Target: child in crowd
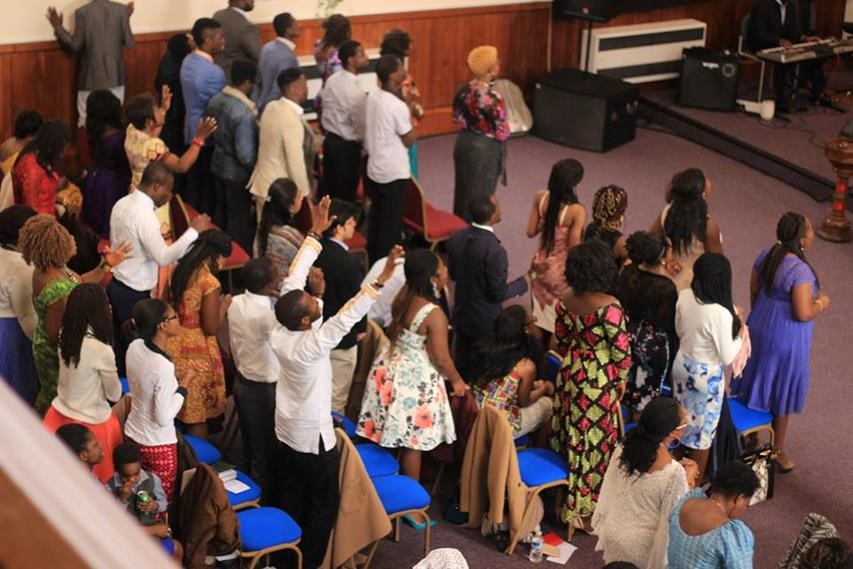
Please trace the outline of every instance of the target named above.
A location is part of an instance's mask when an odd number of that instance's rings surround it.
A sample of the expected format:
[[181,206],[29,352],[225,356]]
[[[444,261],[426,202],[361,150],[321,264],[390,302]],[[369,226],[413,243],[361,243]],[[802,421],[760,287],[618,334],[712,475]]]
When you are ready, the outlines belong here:
[[71,423],[62,426],[56,430],[56,435],[68,448],[74,452],[83,463],[90,470],[100,463],[101,463],[104,457],[104,450],[100,443],[89,428],[84,425],[75,423]]
[[159,477],[142,469],[141,464],[142,457],[138,445],[131,443],[123,443],[114,448],[112,459],[115,467],[115,473],[105,486],[119,501],[127,511],[137,518],[147,534],[159,539],[165,551],[178,561],[182,560],[183,554],[181,544],[171,537],[171,531],[166,519],[168,502]]

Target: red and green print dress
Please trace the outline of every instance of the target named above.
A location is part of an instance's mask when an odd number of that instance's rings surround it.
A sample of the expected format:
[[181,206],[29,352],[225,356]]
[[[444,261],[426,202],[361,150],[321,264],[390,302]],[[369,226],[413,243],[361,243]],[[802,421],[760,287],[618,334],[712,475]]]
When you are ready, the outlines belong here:
[[549,443],[552,449],[567,460],[569,473],[567,497],[562,514],[563,521],[568,522],[577,517],[592,515],[611,453],[618,440],[619,386],[625,382],[631,363],[631,354],[624,310],[618,302],[606,305],[587,315],[580,315],[570,312],[559,301],[556,312],[555,335],[563,362],[556,384],[555,412],[552,421],[552,431]]

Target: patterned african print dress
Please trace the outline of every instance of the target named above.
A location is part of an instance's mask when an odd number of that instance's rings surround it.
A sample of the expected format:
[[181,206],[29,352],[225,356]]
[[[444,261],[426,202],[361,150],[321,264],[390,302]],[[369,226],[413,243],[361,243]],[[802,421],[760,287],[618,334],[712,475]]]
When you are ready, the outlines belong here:
[[586,315],[570,313],[560,301],[557,306],[555,333],[559,351],[563,358],[563,365],[557,378],[555,408],[549,446],[567,460],[569,473],[567,500],[563,507],[562,518],[565,522],[593,513],[605,472],[618,437],[618,414],[620,410],[617,388],[625,381],[631,365],[631,352],[624,311],[617,301]]
[[181,377],[187,372],[191,370],[197,374],[189,386],[185,403],[177,418],[186,424],[197,424],[222,415],[224,411],[226,397],[223,365],[220,351],[216,336],[206,336],[201,327],[201,316],[203,297],[212,294],[219,294],[221,286],[218,280],[204,265],[188,286],[180,303],[178,313],[183,330],[182,334],[168,340],[166,352],[174,363],[176,377]]
[[35,404],[35,410],[42,416],[49,408],[57,393],[59,369],[58,347],[50,342],[47,332],[47,311],[49,306],[65,298],[79,283],[78,279],[62,276],[49,281],[34,299],[34,307],[38,318],[33,337],[32,349],[39,382],[39,390]]

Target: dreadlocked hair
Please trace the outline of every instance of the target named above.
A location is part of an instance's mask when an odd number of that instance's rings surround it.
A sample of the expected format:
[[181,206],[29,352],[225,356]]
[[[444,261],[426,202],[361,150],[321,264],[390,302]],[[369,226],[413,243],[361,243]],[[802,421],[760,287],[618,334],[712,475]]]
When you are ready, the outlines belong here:
[[692,280],[691,287],[697,300],[702,304],[719,304],[730,312],[733,318],[732,338],[737,337],[742,324],[733,306],[731,265],[727,258],[721,254],[705,252],[697,259],[694,265],[694,275]]
[[418,297],[434,302],[439,301],[436,297],[431,279],[437,275],[440,259],[435,253],[427,249],[417,249],[407,252],[404,267],[406,283],[395,298],[392,304],[392,320],[388,330],[388,335],[393,349],[404,328],[403,321],[413,301]]
[[690,252],[694,239],[704,244],[706,239],[708,211],[704,195],[706,184],[706,178],[702,171],[696,168],[690,168],[675,175],[672,180],[666,196],[669,207],[664,224],[664,233],[670,240],[674,251],[680,254],[686,254]]
[[113,341],[113,326],[109,300],[103,287],[98,284],[90,283],[84,283],[77,286],[69,295],[63,316],[58,345],[61,358],[67,366],[77,366],[80,360],[82,344],[86,336],[91,334],[95,339],[110,346]]
[[817,280],[817,274],[806,259],[800,240],[807,234],[808,226],[805,217],[798,213],[789,211],[782,215],[777,224],[776,233],[777,242],[769,251],[762,263],[759,272],[759,281],[764,291],[770,293],[778,269],[785,257],[789,253],[793,254],[808,265]]
[[566,159],[553,164],[548,183],[548,204],[543,221],[541,240],[541,248],[545,251],[546,255],[552,252],[560,212],[564,206],[577,203],[579,201],[576,194],[575,189],[582,179],[584,174],[584,169],[579,161],[572,159]]
[[29,219],[20,230],[18,244],[24,260],[40,271],[45,271],[51,268],[62,268],[72,256],[75,243],[71,235],[54,217],[44,214],[39,214]]
[[190,284],[190,280],[201,266],[206,265],[211,272],[215,272],[217,260],[221,257],[229,257],[232,251],[232,238],[220,230],[209,230],[202,232],[186,254],[178,262],[173,274],[170,292],[172,304],[177,311],[184,294]]
[[592,216],[594,225],[607,230],[614,231],[621,229],[622,217],[627,209],[628,203],[627,192],[621,187],[614,185],[611,185],[600,188],[594,195]]

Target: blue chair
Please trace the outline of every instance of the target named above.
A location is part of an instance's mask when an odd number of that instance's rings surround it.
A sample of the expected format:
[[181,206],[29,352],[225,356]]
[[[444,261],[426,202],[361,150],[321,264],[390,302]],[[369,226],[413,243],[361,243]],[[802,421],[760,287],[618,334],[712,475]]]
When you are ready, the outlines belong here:
[[526,434],[514,439],[515,446],[517,450],[523,450],[529,447],[531,442],[531,438],[529,434]]
[[[520,477],[526,488],[525,511],[522,515],[522,520],[526,515],[528,509],[534,501],[534,498],[544,490],[558,486],[567,485],[569,472],[567,463],[561,456],[551,450],[539,448],[533,448],[517,452]],[[512,540],[505,552],[511,556],[517,543],[517,536],[516,540]]]
[[354,445],[361,458],[367,472],[370,478],[375,478],[395,475],[399,473],[399,463],[391,452],[384,448],[373,443],[360,443]]
[[356,438],[356,424],[350,419],[344,415],[338,412],[333,412],[331,413],[333,420],[341,423],[341,427],[349,438]]
[[553,382],[556,381],[557,376],[562,365],[563,358],[556,352],[550,349],[547,354],[545,364],[541,375],[542,379]]
[[727,401],[732,421],[738,434],[743,437],[762,431],[767,431],[770,439],[771,448],[775,448],[775,432],[772,425],[773,419],[771,413],[751,409],[738,400],[730,397]]
[[[430,552],[430,538],[431,534],[430,519],[428,512],[431,500],[429,493],[415,480],[402,474],[371,479],[388,517],[394,525],[394,542],[400,542],[400,521],[403,516],[415,514],[425,518],[425,528],[424,557]],[[379,544],[378,540],[372,546],[363,569],[369,569]]]
[[302,555],[298,545],[301,541],[302,531],[296,522],[285,512],[277,508],[264,507],[238,512],[237,516],[242,549],[241,556],[251,560],[248,569],[254,569],[261,558],[273,552],[287,549],[291,549],[297,554],[298,568],[302,569]]
[[208,465],[213,465],[220,461],[222,458],[221,452],[212,444],[205,440],[191,435],[184,435],[184,438],[188,444],[192,447],[199,461]]
[[636,428],[637,424],[629,421],[631,414],[630,410],[623,404],[620,404],[620,414],[619,418],[621,434],[623,436],[635,428]]
[[122,395],[125,395],[130,393],[129,382],[127,378],[125,377],[119,377],[121,388]]
[[261,487],[245,473],[236,469],[236,479],[250,488],[239,493],[234,493],[227,491],[229,502],[235,511],[251,508],[258,508],[261,495]]

